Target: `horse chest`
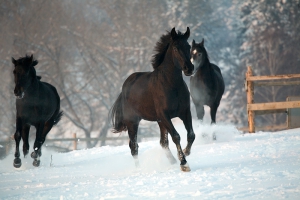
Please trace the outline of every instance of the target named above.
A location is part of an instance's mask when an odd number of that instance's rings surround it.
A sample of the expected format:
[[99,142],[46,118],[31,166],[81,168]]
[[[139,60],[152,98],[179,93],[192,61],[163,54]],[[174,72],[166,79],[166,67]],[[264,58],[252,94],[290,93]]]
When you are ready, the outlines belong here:
[[211,101],[216,98],[216,89],[213,83],[214,80],[210,79],[207,78],[202,76],[197,76],[199,77],[193,77],[191,80],[191,94],[192,98],[198,101],[204,102],[208,102]]
[[24,102],[20,103],[17,102],[17,117],[23,118],[22,119],[22,121],[27,122],[25,123],[31,124],[35,122],[38,117],[38,111],[35,106],[34,106],[31,104],[30,103],[26,104]]
[[32,98],[33,99],[25,99],[17,100],[16,105],[17,109],[17,113],[18,117],[20,117],[24,123],[31,125],[34,125],[40,122],[41,120],[46,118],[46,122],[48,120],[51,114],[47,112],[47,109],[44,109],[45,107],[43,102],[37,103],[38,102],[36,99]]

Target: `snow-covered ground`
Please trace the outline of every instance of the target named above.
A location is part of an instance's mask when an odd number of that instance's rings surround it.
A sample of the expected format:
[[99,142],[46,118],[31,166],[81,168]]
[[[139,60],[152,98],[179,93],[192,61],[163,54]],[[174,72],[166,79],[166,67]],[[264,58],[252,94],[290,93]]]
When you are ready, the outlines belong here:
[[[19,169],[15,169],[12,164],[14,159],[13,152],[3,160],[0,160],[0,199],[106,199],[236,199],[300,199],[300,129],[296,129],[277,132],[261,132],[254,134],[240,134],[232,125],[201,125],[195,128],[196,136],[191,155],[186,158],[191,168],[191,172],[180,172],[179,163],[171,166],[159,144],[159,137],[156,141],[144,142],[139,144],[140,169],[135,167],[128,145],[115,147],[107,146],[84,150],[79,150],[67,153],[60,153],[52,152],[44,148],[40,167],[36,168],[32,166],[32,160],[29,156],[22,160],[23,166]],[[175,127],[181,135],[183,149],[186,144],[186,132],[180,123]],[[170,147],[174,157],[176,153],[174,143],[170,140]],[[212,140],[213,131],[217,136],[217,141]]]

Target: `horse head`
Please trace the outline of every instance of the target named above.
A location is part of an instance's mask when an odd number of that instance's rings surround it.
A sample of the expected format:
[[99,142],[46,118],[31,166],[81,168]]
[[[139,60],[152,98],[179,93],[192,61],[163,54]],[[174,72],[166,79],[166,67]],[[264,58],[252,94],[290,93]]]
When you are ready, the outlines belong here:
[[185,33],[183,34],[181,34],[178,30],[178,33],[176,33],[175,28],[175,26],[171,31],[171,36],[172,40],[171,45],[171,49],[173,57],[173,61],[176,67],[182,70],[186,76],[189,76],[193,74],[194,68],[194,67],[190,60],[190,48],[191,48],[188,42],[187,41],[190,35],[190,30],[188,26],[187,29]]
[[204,40],[203,38],[201,42],[197,44],[194,39],[192,42],[191,55],[191,61],[195,67],[196,69],[194,70],[198,70],[204,63],[208,57],[206,50],[204,46]]
[[26,55],[26,57],[20,58],[17,60],[15,60],[12,56],[12,62],[14,65],[14,70],[13,70],[15,86],[14,91],[15,96],[19,99],[21,99],[24,97],[25,93],[25,92],[32,82],[33,78],[36,78],[36,73],[34,67],[38,62],[37,60],[33,60],[33,55],[29,56]]

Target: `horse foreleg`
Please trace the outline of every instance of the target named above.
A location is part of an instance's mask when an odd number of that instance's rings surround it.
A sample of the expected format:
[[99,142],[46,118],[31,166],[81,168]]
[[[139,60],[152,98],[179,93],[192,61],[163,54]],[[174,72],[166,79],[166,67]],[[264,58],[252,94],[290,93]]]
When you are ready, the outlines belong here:
[[202,121],[204,116],[205,112],[203,104],[197,104],[199,103],[195,104],[196,109],[197,117],[200,121]]
[[14,153],[15,158],[13,164],[14,167],[17,168],[21,167],[22,163],[21,162],[20,156],[19,145],[21,138],[21,134],[22,124],[21,119],[17,118],[16,123],[16,131],[14,135],[15,142],[16,144],[15,155]]
[[161,118],[161,123],[165,126],[167,130],[170,134],[174,143],[175,143],[177,149],[178,157],[178,158],[180,162],[180,167],[182,171],[186,172],[190,171],[190,168],[185,158],[185,156],[182,150],[180,143],[180,136],[174,127],[171,120],[167,115],[163,115]]
[[24,126],[23,124],[22,131],[23,149],[23,153],[24,157],[28,154],[29,148],[29,144],[28,140],[30,128],[30,126],[25,124]]
[[45,125],[44,123],[40,123],[36,128],[37,129],[35,142],[34,143],[34,150],[31,154],[31,157],[34,159],[33,164],[36,168],[37,167],[40,165],[41,147],[45,140],[46,135],[43,134],[44,129]]
[[175,164],[176,162],[176,160],[171,152],[169,148],[168,136],[168,132],[166,128],[159,122],[158,124],[160,128],[161,137],[160,140],[160,144],[165,151],[166,155],[169,160],[171,164]]
[[186,109],[188,110],[179,118],[183,121],[186,131],[187,129],[187,145],[185,149],[183,151],[185,155],[186,156],[190,155],[191,148],[193,143],[195,139],[195,136],[192,125],[192,119],[190,109]]

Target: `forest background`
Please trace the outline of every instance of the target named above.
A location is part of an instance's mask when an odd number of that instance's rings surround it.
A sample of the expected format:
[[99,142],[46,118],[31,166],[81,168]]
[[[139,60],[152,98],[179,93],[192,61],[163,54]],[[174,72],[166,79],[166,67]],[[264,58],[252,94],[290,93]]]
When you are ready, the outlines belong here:
[[[2,0],[0,4],[0,81],[0,140],[7,140],[15,131],[15,98],[13,92],[14,84],[12,72],[13,68],[10,57],[19,58],[31,53],[39,62],[36,68],[43,81],[53,84],[57,89],[61,98],[61,109],[65,112],[62,120],[49,135],[52,138],[70,137],[70,134],[76,132],[78,137],[90,138],[95,137],[105,138],[110,133],[111,123],[107,116],[110,108],[120,92],[123,82],[131,73],[139,71],[152,71],[151,60],[153,49],[160,36],[175,27],[183,33],[188,25],[191,29],[190,44],[193,39],[198,43],[204,38],[206,47],[211,61],[220,67],[225,81],[226,88],[217,115],[217,122],[232,124],[238,127],[247,126],[246,95],[244,88],[245,73],[248,66],[252,66],[255,75],[270,75],[300,73],[300,5],[299,0],[247,0],[243,1],[235,0],[220,1],[216,0],[112,0],[108,1],[104,0]],[[274,86],[255,89],[255,102],[285,101],[287,96],[294,96],[299,95],[299,87]],[[277,124],[285,123],[286,114],[270,114],[256,117],[256,125]],[[140,134],[149,135],[159,134],[157,124],[144,122],[139,130]],[[96,146],[104,145],[106,141],[87,141],[85,145],[89,148]],[[195,118],[195,106],[191,103],[192,114]],[[184,77],[185,80],[189,86],[189,77]]]

